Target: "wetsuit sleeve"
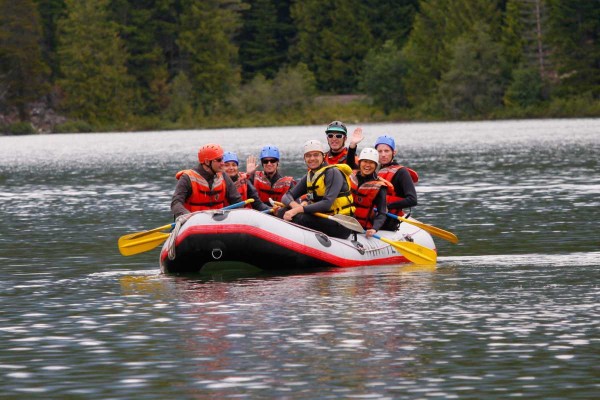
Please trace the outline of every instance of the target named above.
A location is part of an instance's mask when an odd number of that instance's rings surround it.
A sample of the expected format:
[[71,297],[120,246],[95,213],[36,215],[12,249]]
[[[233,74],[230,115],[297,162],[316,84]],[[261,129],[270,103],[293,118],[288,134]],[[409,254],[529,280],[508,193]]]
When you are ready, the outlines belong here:
[[257,191],[256,189],[250,181],[247,181],[247,195],[250,200],[250,198],[254,199],[254,201],[251,205],[253,209],[260,211],[269,210],[272,208],[261,201]]
[[347,157],[346,160],[346,164],[351,167],[352,171],[358,169],[358,166],[356,161],[356,157],[357,147],[355,148],[348,147]]
[[191,196],[192,192],[191,183],[190,179],[186,174],[182,174],[179,179],[176,186],[174,193],[172,197],[171,206],[171,210],[175,218],[176,218],[182,215],[190,213],[190,211],[185,208],[184,204],[187,199]]
[[388,208],[405,208],[417,206],[417,196],[416,189],[409,172],[406,168],[402,168],[397,171],[392,180],[392,184],[397,195],[405,198],[402,200],[388,204]]
[[294,200],[299,198],[307,192],[307,179],[305,175],[297,184],[286,193],[284,195],[282,198],[282,202],[287,206]]
[[233,204],[241,202],[243,200],[235,185],[231,179],[227,174],[223,174],[223,177],[225,181],[226,185],[226,196],[229,203],[229,204]]
[[386,198],[387,191],[387,187],[382,187],[379,191],[377,195],[374,200],[374,204],[377,209],[376,215],[373,221],[373,229],[379,231],[382,227],[386,221],[387,217],[386,215],[387,211]]
[[326,190],[322,199],[312,204],[304,206],[304,213],[312,213],[319,212],[324,213],[329,211],[333,203],[346,184],[345,178],[342,172],[339,169],[335,168],[328,168],[325,172],[325,184]]

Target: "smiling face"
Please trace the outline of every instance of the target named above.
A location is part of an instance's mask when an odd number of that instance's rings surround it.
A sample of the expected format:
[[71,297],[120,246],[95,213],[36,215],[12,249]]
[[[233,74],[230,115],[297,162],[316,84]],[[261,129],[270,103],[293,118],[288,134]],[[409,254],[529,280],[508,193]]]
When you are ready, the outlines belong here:
[[225,163],[224,164],[224,171],[227,175],[231,177],[235,177],[238,173],[238,165],[234,161],[230,161]]
[[323,162],[324,160],[324,155],[322,152],[316,151],[312,151],[304,154],[304,159],[306,164],[309,169],[314,170],[319,168]]
[[278,165],[278,160],[274,158],[265,158],[261,159],[261,164],[262,162],[264,172],[268,175],[271,175],[275,173],[277,169]]
[[328,144],[332,152],[336,153],[340,151],[344,147],[345,143],[346,137],[347,136],[342,133],[338,132],[328,132],[327,135],[326,133],[327,137]]
[[384,144],[380,144],[377,146],[377,150],[379,155],[379,163],[382,165],[386,165],[390,163],[393,159],[397,151],[393,151],[388,145]]
[[374,162],[369,160],[360,160],[359,163],[359,168],[362,175],[365,176],[370,175],[374,173],[378,165]]

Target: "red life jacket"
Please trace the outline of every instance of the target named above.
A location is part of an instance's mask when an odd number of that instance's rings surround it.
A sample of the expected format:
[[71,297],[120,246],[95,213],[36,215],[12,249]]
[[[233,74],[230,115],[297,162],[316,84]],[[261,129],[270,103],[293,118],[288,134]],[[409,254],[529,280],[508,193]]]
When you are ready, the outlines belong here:
[[[333,155],[330,151],[326,153],[325,157],[325,161],[328,165],[341,164],[346,164],[347,156],[348,152],[348,148],[344,147],[342,151],[340,153]],[[355,164],[358,164],[358,157],[355,156]]]
[[[247,200],[248,197],[247,174],[243,173],[238,173],[238,177],[236,181],[234,181],[234,184],[239,193],[240,194],[243,201]],[[225,206],[230,205],[230,203],[226,197],[225,202]],[[252,208],[251,204],[247,204],[244,208]]]
[[[414,183],[417,183],[419,178],[417,172],[410,168],[399,165],[391,165],[383,168],[378,171],[378,176],[384,179],[390,183],[386,197],[386,201],[388,205],[395,202],[405,199],[396,194],[393,185],[391,182],[395,174],[402,168],[406,168],[408,171]],[[405,215],[401,209],[393,208],[389,208],[388,212],[401,216]]]
[[263,171],[256,171],[254,177],[254,185],[257,190],[260,199],[267,204],[269,204],[269,198],[271,198],[275,201],[281,201],[283,196],[295,183],[294,177],[288,176],[278,179],[272,186],[269,179]]
[[377,180],[365,181],[360,187],[358,186],[357,171],[354,171],[350,177],[351,189],[355,208],[354,216],[359,222],[364,229],[368,229],[372,227],[372,223],[375,216],[374,208],[375,206],[374,202],[377,195],[383,186],[387,186],[388,190],[392,185],[388,182],[380,178]]
[[205,178],[192,169],[180,171],[175,175],[178,180],[183,174],[188,176],[191,182],[192,194],[185,200],[184,207],[191,212],[213,209],[220,209],[225,205],[226,197],[226,183],[221,173],[218,173],[213,180],[213,186],[211,189]]

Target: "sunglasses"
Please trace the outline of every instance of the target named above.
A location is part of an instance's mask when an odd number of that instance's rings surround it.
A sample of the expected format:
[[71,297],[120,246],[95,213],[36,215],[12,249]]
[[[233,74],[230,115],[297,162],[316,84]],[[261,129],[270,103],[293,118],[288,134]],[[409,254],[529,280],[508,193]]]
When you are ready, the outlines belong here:
[[221,161],[222,163],[223,158],[221,158],[223,157],[219,158],[211,160],[211,161],[220,163]]
[[274,164],[278,162],[278,160],[274,159],[264,159],[260,161],[263,163],[261,164]]
[[330,139],[334,137],[338,139],[341,139],[346,135],[342,134],[335,134],[331,133],[327,134],[328,135],[326,136]]

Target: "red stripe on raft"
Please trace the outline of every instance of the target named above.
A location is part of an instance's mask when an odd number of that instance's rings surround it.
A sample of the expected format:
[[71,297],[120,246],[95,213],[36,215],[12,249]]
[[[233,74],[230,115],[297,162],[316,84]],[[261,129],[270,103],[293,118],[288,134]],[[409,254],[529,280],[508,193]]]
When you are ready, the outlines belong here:
[[[412,263],[402,255],[383,258],[367,260],[358,260],[343,258],[325,251],[318,250],[264,230],[259,228],[242,224],[229,224],[227,225],[210,225],[196,226],[188,228],[177,237],[176,241],[176,245],[178,245],[189,236],[196,234],[235,234],[244,233],[264,240],[298,253],[321,260],[338,267],[353,267],[377,265],[386,265]],[[168,251],[162,251],[160,257],[161,261],[165,260],[167,256]]]

